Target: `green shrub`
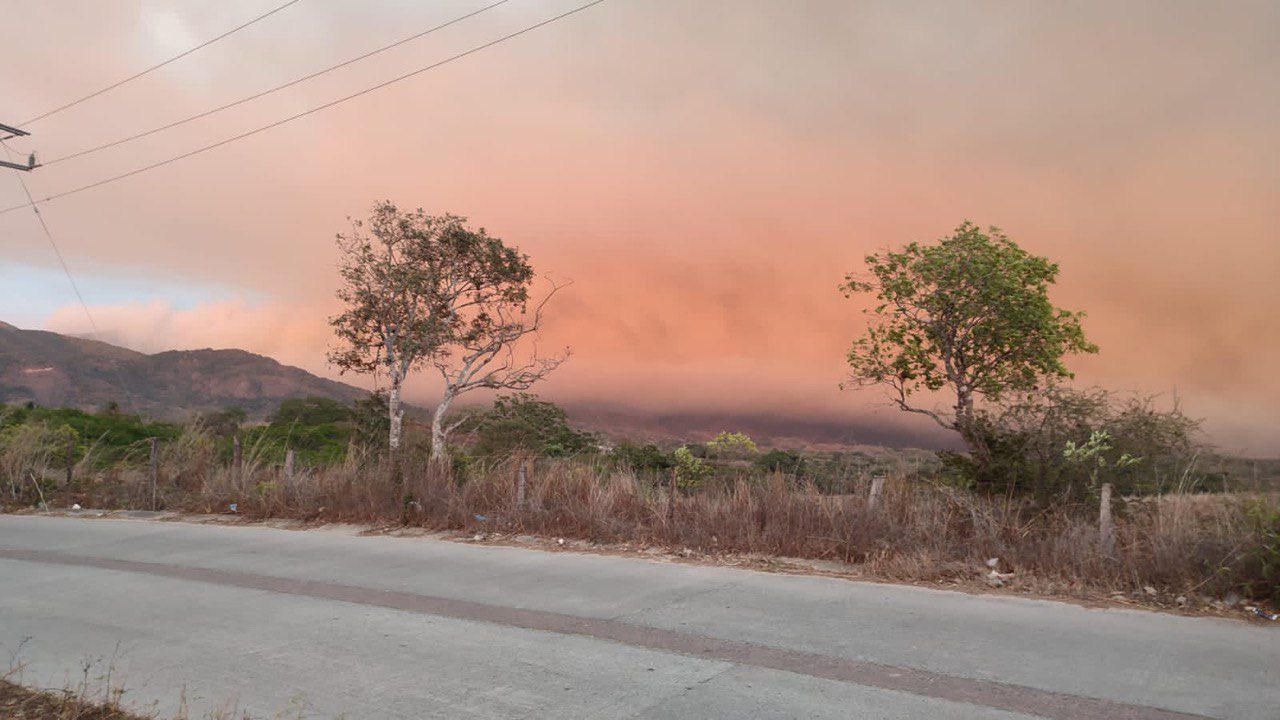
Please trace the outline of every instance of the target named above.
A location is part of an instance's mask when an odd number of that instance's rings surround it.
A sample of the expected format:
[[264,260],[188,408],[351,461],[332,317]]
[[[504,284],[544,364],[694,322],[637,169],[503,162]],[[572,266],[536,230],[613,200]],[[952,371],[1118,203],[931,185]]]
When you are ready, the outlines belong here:
[[797,452],[779,449],[773,449],[755,458],[754,467],[764,473],[780,473],[796,477],[804,477],[806,468],[805,458]]
[[1247,594],[1255,598],[1280,602],[1280,503],[1263,499],[1252,499],[1245,503],[1245,514],[1256,539],[1255,543],[1246,555],[1245,566],[1250,573],[1240,583]]
[[325,397],[312,396],[308,397],[285,399],[270,419],[271,425],[286,425],[295,424],[303,426],[316,426],[351,422],[353,418],[352,408],[341,402]]
[[640,472],[667,470],[675,466],[676,462],[673,457],[654,444],[638,445],[627,443],[621,443],[612,451],[611,456],[618,465]]
[[477,440],[472,449],[473,454],[484,457],[502,457],[521,451],[549,457],[563,457],[594,450],[598,444],[594,435],[574,430],[568,423],[565,411],[553,403],[541,400],[530,394],[521,393],[497,397],[491,408],[472,417],[463,426],[476,434]]
[[1001,405],[987,409],[974,424],[974,432],[985,450],[981,456],[939,452],[944,480],[963,487],[1002,494],[1033,496],[1046,500],[1067,497],[1083,498],[1091,496],[1099,483],[1111,483],[1119,494],[1136,495],[1183,491],[1222,490],[1225,475],[1202,470],[1202,459],[1210,455],[1209,448],[1199,441],[1199,422],[1184,415],[1178,407],[1161,411],[1150,397],[1124,397],[1101,389],[1077,390],[1058,385],[1006,399]]
[[706,443],[707,456],[715,458],[738,459],[753,456],[759,452],[757,445],[748,435],[736,432],[722,431],[713,439]]
[[[153,436],[167,442],[182,435],[182,428],[175,423],[147,421],[135,415],[124,414],[110,407],[94,414],[71,408],[45,408],[31,406],[27,407],[4,407],[0,412],[0,430],[29,424],[42,425],[55,430],[65,427],[74,440],[73,459],[77,461],[88,453],[93,464],[98,467],[106,467],[124,461],[136,461],[147,457],[147,440]],[[58,458],[65,458],[65,442],[58,452]]]
[[674,451],[673,456],[675,467],[676,481],[679,488],[688,490],[700,487],[707,478],[711,477],[714,471],[712,467],[694,455],[687,446],[682,446]]

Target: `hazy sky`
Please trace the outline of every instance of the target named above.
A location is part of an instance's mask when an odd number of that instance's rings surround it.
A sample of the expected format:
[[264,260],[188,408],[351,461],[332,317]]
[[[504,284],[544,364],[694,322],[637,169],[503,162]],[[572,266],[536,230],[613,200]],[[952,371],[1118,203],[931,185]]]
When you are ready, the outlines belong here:
[[[1081,381],[1178,397],[1224,447],[1254,454],[1280,453],[1280,288],[1280,4],[1272,2],[878,3],[759,0],[610,0],[570,19],[338,107],[178,163],[44,205],[45,215],[103,331],[137,349],[239,346],[322,372],[335,284],[333,235],[378,199],[462,214],[530,254],[538,269],[575,283],[553,306],[544,346],[572,345],[575,356],[542,391],[556,399],[613,401],[658,410],[729,410],[908,424],[871,392],[839,392],[844,352],[862,325],[858,307],[835,289],[868,251],[943,235],[965,218],[1002,227],[1023,246],[1061,263],[1058,303],[1088,312],[1086,328],[1103,352],[1073,362]],[[487,0],[302,2],[128,86],[30,126],[33,136],[15,145],[52,158],[158,125],[289,80],[480,7]],[[279,1],[19,2],[7,15],[3,123],[21,122],[231,28]],[[513,0],[500,8],[364,63],[177,130],[32,172],[27,178],[38,197],[85,184],[237,134],[440,59],[572,7],[582,0]],[[84,333],[87,323],[31,212],[0,214],[0,318],[29,327]],[[17,179],[0,177],[0,205],[23,201]],[[422,381],[413,396],[429,403],[431,384]]]

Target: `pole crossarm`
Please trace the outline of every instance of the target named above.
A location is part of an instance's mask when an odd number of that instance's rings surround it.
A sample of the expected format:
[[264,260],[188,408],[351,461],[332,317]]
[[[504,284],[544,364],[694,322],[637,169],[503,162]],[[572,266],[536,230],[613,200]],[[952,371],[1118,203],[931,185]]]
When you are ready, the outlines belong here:
[[27,165],[0,160],[0,167],[9,168],[24,171],[30,171],[37,167],[35,160],[35,154],[29,155]]
[[[32,171],[37,165],[35,153],[30,153],[25,164],[17,163],[0,159],[0,167],[24,171]],[[2,137],[0,137],[0,142],[16,137],[30,136],[29,132],[6,124],[0,123],[0,133],[7,133]],[[6,153],[9,147],[5,146]]]
[[21,129],[0,123],[0,131],[8,134],[4,139],[8,139],[13,137],[28,136],[30,133]]

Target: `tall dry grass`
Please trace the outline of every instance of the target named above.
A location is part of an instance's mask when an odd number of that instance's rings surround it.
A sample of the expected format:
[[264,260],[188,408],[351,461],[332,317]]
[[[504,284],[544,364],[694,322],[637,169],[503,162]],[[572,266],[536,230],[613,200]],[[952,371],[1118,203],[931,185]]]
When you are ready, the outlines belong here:
[[[355,454],[340,466],[298,470],[291,478],[247,449],[240,473],[219,465],[196,444],[173,453],[161,477],[158,495],[162,508],[199,513],[228,513],[233,506],[242,517],[412,526],[435,530],[532,535],[669,548],[711,554],[739,554],[833,560],[855,565],[865,575],[903,581],[981,581],[991,557],[1016,586],[1039,592],[1083,596],[1154,588],[1160,598],[1188,597],[1188,602],[1235,592],[1261,599],[1277,596],[1277,572],[1266,553],[1280,527],[1280,500],[1266,495],[1173,495],[1126,503],[1117,509],[1115,552],[1105,553],[1096,526],[1097,507],[1039,505],[1017,498],[980,495],[906,476],[891,476],[873,507],[865,484],[851,483],[850,494],[824,494],[810,484],[780,475],[762,479],[739,478],[690,492],[671,491],[667,480],[609,468],[584,460],[539,461],[531,472],[524,502],[518,502],[515,462],[478,466],[463,474],[412,463],[398,483],[380,459]],[[90,507],[147,508],[151,500],[146,469],[118,468],[81,478],[74,487],[56,490],[56,502]]]

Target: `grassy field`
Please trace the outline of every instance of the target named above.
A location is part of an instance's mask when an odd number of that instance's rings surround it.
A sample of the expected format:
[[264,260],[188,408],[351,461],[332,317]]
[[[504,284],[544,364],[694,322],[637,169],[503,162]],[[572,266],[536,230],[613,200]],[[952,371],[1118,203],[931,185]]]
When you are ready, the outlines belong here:
[[[1233,595],[1261,601],[1276,599],[1280,501],[1274,493],[1173,494],[1114,504],[1116,540],[1112,550],[1100,542],[1096,503],[1047,504],[969,492],[908,475],[888,475],[879,496],[871,501],[870,478],[849,478],[845,492],[834,494],[780,473],[708,482],[696,489],[673,489],[669,474],[642,474],[581,459],[542,460],[528,464],[522,492],[518,463],[511,461],[471,467],[465,475],[420,464],[395,481],[389,468],[373,460],[297,471],[289,476],[279,465],[253,465],[236,472],[220,464],[168,468],[155,490],[155,507],[189,513],[214,513],[248,519],[285,518],[317,523],[332,522],[456,531],[496,538],[524,535],[569,539],[604,546],[652,547],[705,556],[750,556],[803,558],[838,562],[860,576],[896,581],[996,585],[1039,594],[1084,598],[1137,594],[1143,601],[1192,609]],[[52,507],[152,508],[152,492],[147,469],[127,467],[92,473],[46,492],[45,501]]]
[[[243,426],[234,413],[217,414],[186,425],[155,424],[111,410],[100,412],[10,408],[0,416],[0,508],[158,509],[257,520],[280,518],[312,523],[349,523],[455,532],[497,541],[530,536],[614,549],[641,548],[723,560],[797,558],[836,564],[847,574],[883,580],[977,586],[1076,598],[1122,597],[1189,610],[1230,599],[1280,602],[1280,501],[1273,464],[1209,456],[1194,447],[1180,455],[1157,443],[1142,451],[1147,460],[1114,479],[1137,494],[1113,499],[1114,536],[1103,538],[1099,528],[1099,479],[1072,465],[1028,465],[1026,472],[1052,470],[1060,477],[1054,493],[1015,492],[1015,486],[959,485],[947,476],[946,464],[926,452],[811,452],[757,447],[745,436],[725,433],[709,442],[670,447],[611,444],[567,426],[562,410],[532,398],[519,398],[482,417],[449,464],[433,464],[413,432],[396,473],[376,447],[378,414],[316,398],[287,402],[267,425]],[[238,466],[231,439],[242,438]]]

